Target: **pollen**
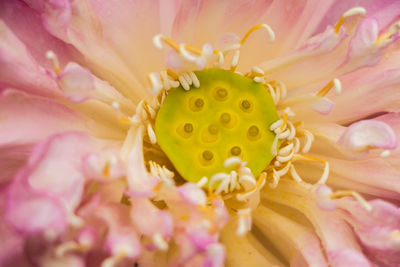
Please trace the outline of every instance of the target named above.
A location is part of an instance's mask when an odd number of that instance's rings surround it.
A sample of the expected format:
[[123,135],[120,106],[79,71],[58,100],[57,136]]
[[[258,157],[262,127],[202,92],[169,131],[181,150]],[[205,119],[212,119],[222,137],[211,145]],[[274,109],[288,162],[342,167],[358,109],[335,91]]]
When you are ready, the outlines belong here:
[[249,78],[228,70],[212,68],[194,72],[200,83],[199,87],[186,90],[181,86],[171,89],[168,93],[157,115],[155,125],[155,132],[158,144],[168,157],[178,173],[186,180],[192,182],[198,182],[204,177],[210,177],[217,173],[226,172],[232,170],[224,166],[225,160],[233,156],[238,157],[244,162],[248,162],[248,166],[255,176],[259,175],[275,156],[270,151],[276,135],[269,127],[279,119],[273,99],[265,87]]

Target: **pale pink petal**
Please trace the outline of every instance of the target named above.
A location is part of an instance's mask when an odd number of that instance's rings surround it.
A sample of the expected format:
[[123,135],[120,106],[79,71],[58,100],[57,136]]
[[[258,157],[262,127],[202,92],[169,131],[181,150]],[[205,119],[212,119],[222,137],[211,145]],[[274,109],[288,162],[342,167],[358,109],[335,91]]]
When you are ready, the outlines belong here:
[[8,145],[2,145],[0,148],[0,169],[2,170],[0,174],[0,185],[12,179],[17,172],[26,162],[32,150],[33,145],[29,144],[12,144]]
[[400,211],[398,207],[388,202],[381,200],[374,200],[369,202],[372,207],[372,211],[367,211],[358,204],[360,203],[348,198],[339,200],[339,204],[341,209],[345,210],[344,216],[349,223],[353,226],[362,243],[366,248],[371,256],[376,260],[388,266],[391,266],[400,260],[400,231]]
[[323,115],[327,115],[330,114],[334,107],[335,103],[331,100],[328,98],[324,97],[317,100],[311,104],[311,108],[318,113]]
[[177,188],[179,189],[177,189],[179,195],[188,203],[194,205],[205,205],[206,203],[206,196],[203,190],[196,185],[191,183],[187,183]]
[[376,19],[364,19],[359,25],[355,33],[350,42],[348,55],[351,59],[351,57],[356,57],[365,53],[370,49],[370,47],[374,45],[378,37],[379,32],[378,23]]
[[[144,86],[146,84],[145,76],[139,81],[136,74],[141,69],[137,68],[134,73],[131,68],[126,64],[126,60],[119,55],[119,51],[108,42],[107,37],[111,30],[107,28],[107,15],[116,14],[116,18],[123,15],[119,12],[109,12],[107,6],[109,2],[93,3],[87,0],[70,2],[66,0],[58,0],[49,5],[44,9],[40,11],[45,27],[50,33],[67,43],[71,44],[84,55],[90,63],[91,67],[98,75],[116,85],[122,94],[129,97],[134,100],[143,99],[149,95]],[[97,9],[106,6],[107,13],[99,17],[96,11],[102,13]],[[130,29],[132,25],[128,25],[123,28]],[[120,33],[120,31],[115,31],[113,27],[113,33]],[[136,17],[130,13],[130,18]],[[122,6],[115,2],[115,6]],[[129,45],[135,44],[133,40]],[[149,53],[142,53],[143,56]],[[106,19],[104,22],[100,19]]]
[[141,199],[137,198],[132,200],[132,207],[130,213],[131,218],[135,225],[138,231],[143,234],[148,236],[153,237],[157,234],[161,234],[165,239],[169,240],[172,234],[173,226],[173,222],[171,217],[168,212],[160,210],[153,205],[149,200],[145,199]]
[[30,235],[43,233],[47,239],[52,240],[65,230],[67,226],[67,215],[63,206],[58,200],[41,193],[33,191],[22,179],[25,179],[26,174],[26,170],[22,170],[19,175],[7,191],[7,198],[6,219],[16,230],[23,234]]
[[0,70],[0,83],[4,89],[4,87],[13,87],[32,93],[45,96],[56,96],[60,94],[59,90],[50,76],[46,75],[45,71],[38,65],[30,54],[26,47],[13,33],[4,22],[0,20],[0,62],[2,66]]
[[[25,3],[22,1],[1,1],[0,6],[0,17],[12,31],[24,44],[26,48],[39,65],[47,69],[52,69],[53,67],[52,62],[46,58],[46,52],[50,50],[56,54],[62,67],[67,62],[73,60],[78,60],[83,57],[69,45],[51,35],[43,26],[41,22],[41,16],[37,11],[43,10],[45,2],[57,3],[53,1],[33,0],[35,1],[25,1]],[[34,10],[31,9],[26,3],[33,6]]]
[[383,122],[374,120],[362,120],[364,121],[357,122],[349,126],[340,138],[338,142],[340,145],[352,151],[365,151],[371,148],[390,149],[395,149],[398,144],[398,140],[393,130],[390,126]]
[[280,251],[290,262],[291,266],[299,266],[295,259],[290,256],[298,254],[297,262],[302,257],[307,266],[328,266],[323,254],[323,251],[317,236],[312,230],[297,223],[264,206],[259,206],[253,213],[255,225],[259,227],[260,231],[266,235],[274,244],[278,244],[277,247]]
[[62,73],[59,75],[58,80],[64,94],[70,101],[75,102],[82,102],[88,99],[91,95],[91,91],[95,89],[94,81],[92,75],[89,71],[75,63],[69,63],[64,69]]
[[354,250],[346,249],[342,249],[344,250],[330,251],[327,255],[331,264],[331,266],[335,266],[339,267],[344,266],[365,267],[371,267],[373,266],[361,253]]
[[46,138],[50,135],[70,130],[84,130],[87,126],[91,127],[89,121],[74,111],[66,107],[51,100],[27,94],[13,90],[7,90],[0,94],[0,113],[2,114],[0,126],[0,145],[15,144],[13,145],[35,143]]
[[127,154],[128,165],[127,174],[127,181],[129,186],[130,194],[137,195],[135,194],[148,196],[153,194],[152,191],[157,182],[156,178],[151,177],[147,170],[145,166],[143,152],[143,130],[142,126],[134,126],[129,130],[126,143],[124,145],[124,150]]
[[80,202],[82,196],[85,179],[82,170],[82,158],[94,148],[94,145],[87,135],[80,133],[67,133],[60,135],[56,135],[41,143],[34,150],[27,167],[30,171],[26,178],[31,187],[35,190],[43,192],[60,200],[69,211],[73,211]]
[[[27,267],[31,266],[28,259],[25,254],[23,246],[24,244],[24,237],[15,231],[12,227],[6,220],[2,219],[0,222],[0,234],[2,238],[3,242],[0,243],[0,266],[9,266],[14,265],[23,267]],[[0,212],[1,218],[5,218],[5,191],[3,186],[0,190]]]

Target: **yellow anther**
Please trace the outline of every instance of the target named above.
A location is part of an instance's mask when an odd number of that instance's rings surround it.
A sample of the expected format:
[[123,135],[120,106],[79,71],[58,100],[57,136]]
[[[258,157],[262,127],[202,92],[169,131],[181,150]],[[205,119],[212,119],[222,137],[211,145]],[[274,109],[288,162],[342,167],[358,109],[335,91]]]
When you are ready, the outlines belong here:
[[179,76],[177,73],[170,69],[168,69],[166,70],[168,75],[174,80],[178,80]]
[[189,52],[199,56],[202,55],[202,51],[198,48],[194,46],[186,44],[181,45]]
[[341,92],[341,84],[340,80],[336,79],[333,79],[324,87],[319,91],[317,93],[315,96],[318,97],[324,97],[333,87],[335,90],[336,94],[340,94]]
[[366,10],[362,7],[355,7],[350,9],[344,13],[343,14],[338,21],[335,26],[334,31],[337,35],[338,34],[343,23],[346,18],[356,15],[363,15],[363,17],[366,13]]
[[391,26],[386,33],[381,34],[377,39],[376,42],[378,44],[384,41],[391,39],[393,36],[394,35],[398,33],[400,29],[400,21],[399,21],[395,23],[391,25]]
[[241,45],[245,43],[245,42],[249,36],[251,34],[255,31],[262,28],[266,29],[269,36],[269,41],[271,42],[275,40],[275,35],[271,28],[266,24],[260,24],[252,27],[245,35],[240,42]]
[[318,184],[325,184],[328,178],[329,174],[329,163],[324,159],[307,155],[295,154],[292,161],[299,161],[297,160],[316,162],[320,162],[324,164],[324,169],[322,174],[320,178],[317,183]]
[[172,48],[177,52],[179,52],[179,45],[177,42],[170,38],[160,34],[158,35],[156,35],[153,39],[153,41],[157,48],[161,49],[162,47],[161,42],[159,41],[163,41],[166,44]]

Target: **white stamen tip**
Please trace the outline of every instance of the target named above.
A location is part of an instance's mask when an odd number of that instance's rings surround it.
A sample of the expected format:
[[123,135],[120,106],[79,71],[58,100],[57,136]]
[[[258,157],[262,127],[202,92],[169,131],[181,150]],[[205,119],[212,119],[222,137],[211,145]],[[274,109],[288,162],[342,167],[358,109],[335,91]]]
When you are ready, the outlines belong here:
[[275,39],[275,34],[273,30],[271,29],[269,25],[265,24],[263,24],[262,27],[266,29],[269,36],[269,42],[273,42]]
[[161,34],[157,34],[157,35],[153,37],[153,43],[157,49],[158,48],[160,50],[162,50],[163,47],[162,42],[162,38],[165,37]]
[[189,61],[194,62],[197,60],[197,57],[193,55],[188,51],[186,50],[185,45],[186,44],[181,44],[179,47],[179,51],[182,56]]
[[147,127],[147,131],[150,141],[152,144],[156,144],[157,142],[156,136],[154,131],[150,123],[149,125],[148,123]]
[[226,159],[224,163],[224,167],[227,168],[235,164],[239,164],[241,161],[242,160],[238,157],[231,157],[227,159]]
[[335,93],[338,95],[340,95],[342,91],[342,86],[340,80],[335,78],[334,80],[333,78],[334,87],[335,89]]
[[112,103],[112,107],[115,111],[119,111],[120,109],[120,104],[118,102],[114,101]]
[[202,187],[207,184],[208,180],[208,178],[206,177],[202,177],[196,184],[197,186]]
[[236,50],[232,60],[231,66],[234,67],[236,67],[237,66],[239,62],[240,50]]
[[168,244],[164,239],[161,234],[155,234],[153,237],[153,241],[154,243],[157,247],[158,248],[163,251],[166,251],[168,248]]
[[50,50],[49,49],[46,53],[46,58],[51,60],[52,58],[53,60],[56,56],[54,52]]
[[365,8],[361,7],[355,7],[353,8],[352,8],[347,11],[341,16],[345,17],[343,18],[352,16],[357,15],[365,15],[366,13],[366,12]]
[[385,150],[381,152],[380,156],[383,157],[389,157],[391,155],[391,151],[389,150]]

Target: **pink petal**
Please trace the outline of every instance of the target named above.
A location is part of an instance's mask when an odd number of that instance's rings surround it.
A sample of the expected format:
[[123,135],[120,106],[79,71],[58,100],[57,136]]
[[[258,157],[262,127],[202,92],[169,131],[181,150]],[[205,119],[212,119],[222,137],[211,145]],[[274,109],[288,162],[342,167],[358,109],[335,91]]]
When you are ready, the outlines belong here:
[[376,19],[366,19],[361,21],[355,33],[350,42],[349,47],[349,57],[355,57],[368,51],[370,47],[374,45],[378,37],[379,32],[378,23]]
[[53,134],[69,130],[82,130],[91,123],[74,111],[62,105],[50,100],[40,97],[30,95],[13,90],[7,90],[0,94],[0,112],[2,115],[0,126],[0,145],[7,145],[30,144],[35,143]]
[[140,233],[152,237],[157,234],[160,234],[164,237],[168,239],[171,237],[173,228],[173,222],[171,217],[168,212],[160,210],[154,206],[151,202],[146,199],[134,199],[132,205],[130,216],[136,227]]
[[396,136],[391,127],[385,123],[379,121],[373,120],[366,120],[357,122],[348,127],[339,140],[338,143],[342,146],[352,151],[364,151],[373,148],[390,149],[394,149],[398,146],[398,141]]
[[361,253],[354,250],[347,249],[343,249],[343,250],[332,251],[328,252],[328,256],[330,260],[331,264],[331,266],[338,267],[344,266],[363,267],[373,267],[370,263]]
[[196,185],[191,183],[187,183],[177,188],[179,189],[177,189],[179,195],[188,203],[192,205],[205,205],[206,203],[206,196],[203,190]]
[[389,266],[392,266],[400,260],[400,237],[399,233],[400,223],[400,211],[398,207],[388,202],[381,200],[374,200],[369,202],[372,207],[372,211],[368,212],[359,205],[359,203],[351,199],[346,198],[339,201],[340,208],[348,212],[343,215],[354,228],[362,243],[366,248],[371,256],[376,260]]
[[47,75],[45,73],[34,60],[24,44],[13,33],[6,25],[5,23],[0,20],[0,62],[2,66],[0,70],[0,83],[3,84],[3,87],[8,86],[16,88],[39,95],[50,96],[55,96],[59,95],[59,91],[54,81]]
[[[52,69],[53,67],[52,63],[46,58],[46,52],[50,50],[56,54],[62,67],[66,62],[80,59],[82,57],[72,47],[53,36],[45,29],[41,23],[42,19],[40,15],[37,11],[43,11],[45,2],[54,5],[56,1],[51,1],[35,0],[33,1],[25,1],[26,3],[22,1],[2,1],[0,4],[0,16],[12,31],[25,46],[37,63],[41,66],[47,69]],[[34,10],[27,5],[32,6]]]
[[317,100],[311,104],[311,108],[318,113],[323,115],[327,115],[330,114],[333,109],[335,105],[335,104],[333,101],[326,97],[324,97]]
[[125,147],[126,151],[129,151],[128,158],[127,181],[132,194],[136,195],[136,194],[149,196],[153,194],[152,191],[158,180],[152,178],[147,171],[144,161],[143,150],[143,130],[142,125],[138,127],[134,126],[129,130],[127,139],[131,144],[126,144]]
[[88,99],[90,96],[91,91],[95,89],[94,81],[91,73],[86,69],[82,67],[75,63],[69,63],[62,72],[59,77],[59,82],[64,94],[70,101],[75,102],[82,102]]
[[29,144],[19,145],[15,145],[9,144],[11,145],[2,145],[0,148],[0,169],[2,170],[0,174],[0,184],[8,181],[12,179],[19,169],[26,163],[33,146]]
[[81,168],[83,157],[94,147],[87,135],[75,132],[71,132],[54,136],[39,144],[35,149],[28,163],[27,167],[30,171],[25,178],[34,190],[41,191],[62,201],[68,210],[73,211],[80,201],[82,196],[85,179]]
[[58,200],[41,193],[33,191],[23,180],[27,170],[22,170],[7,192],[7,200],[6,219],[15,229],[24,234],[30,235],[33,234],[44,233],[45,237],[51,240],[64,231],[67,226],[67,221],[65,209]]

